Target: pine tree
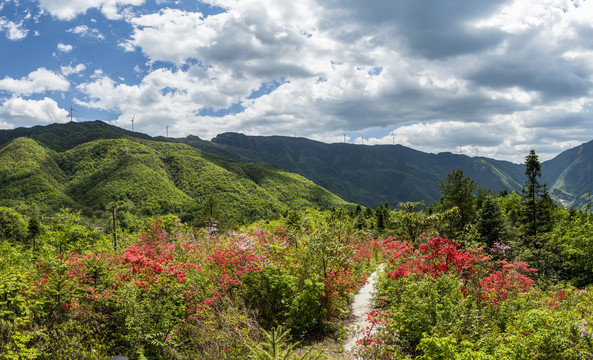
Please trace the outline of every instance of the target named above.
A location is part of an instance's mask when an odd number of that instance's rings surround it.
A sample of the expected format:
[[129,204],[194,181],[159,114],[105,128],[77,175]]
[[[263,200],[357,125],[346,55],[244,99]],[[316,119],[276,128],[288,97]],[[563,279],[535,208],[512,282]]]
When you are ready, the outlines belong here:
[[482,203],[482,205],[477,214],[476,228],[489,248],[490,248],[497,242],[505,237],[508,232],[508,228],[507,221],[497,201],[491,196],[487,196]]
[[523,209],[522,220],[524,227],[524,234],[530,236],[536,236],[541,233],[550,231],[553,224],[553,214],[556,206],[547,191],[545,184],[540,184],[538,180],[542,175],[541,170],[541,164],[535,151],[532,149],[525,159],[525,164],[526,168],[525,173],[527,180],[522,190],[523,200]]
[[439,183],[442,193],[439,203],[441,209],[446,210],[457,207],[459,211],[459,219],[454,222],[452,231],[461,232],[467,224],[474,220],[475,216],[475,197],[474,192],[476,189],[477,183],[469,177],[464,176],[463,170],[453,170],[446,176],[446,183],[442,181]]
[[386,226],[386,224],[389,214],[389,210],[385,207],[383,203],[375,210],[376,224],[376,226],[377,230],[381,231],[385,230]]
[[525,173],[527,180],[522,190],[523,196],[523,209],[524,214],[523,217],[526,235],[537,235],[537,219],[538,213],[537,204],[540,194],[542,186],[539,183],[538,178],[541,177],[541,165],[538,159],[538,156],[532,148],[525,159],[525,164],[526,168]]

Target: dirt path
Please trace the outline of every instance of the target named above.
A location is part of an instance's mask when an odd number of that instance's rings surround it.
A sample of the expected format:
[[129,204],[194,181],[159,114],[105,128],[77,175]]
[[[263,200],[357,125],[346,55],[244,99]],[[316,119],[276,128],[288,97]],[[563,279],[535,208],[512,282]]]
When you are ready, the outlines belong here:
[[366,314],[373,309],[373,303],[372,294],[374,289],[374,285],[379,272],[383,271],[384,264],[380,264],[377,268],[376,271],[371,274],[367,280],[367,284],[361,288],[354,298],[352,305],[352,319],[348,328],[348,337],[344,343],[344,349],[347,354],[354,346],[358,338],[356,332],[357,329],[363,329],[370,325],[370,323],[366,321]]

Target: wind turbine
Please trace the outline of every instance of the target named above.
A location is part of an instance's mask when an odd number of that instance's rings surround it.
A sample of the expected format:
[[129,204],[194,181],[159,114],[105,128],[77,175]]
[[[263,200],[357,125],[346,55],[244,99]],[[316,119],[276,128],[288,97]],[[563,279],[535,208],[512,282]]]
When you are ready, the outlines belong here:
[[72,106],[71,100],[70,102],[70,122],[74,121],[73,120],[73,112],[76,111]]
[[361,144],[364,145],[364,140],[365,140],[364,136],[360,133],[359,134],[361,138]]
[[132,127],[132,131],[134,131],[134,121],[135,115],[134,113],[132,120],[131,118]]

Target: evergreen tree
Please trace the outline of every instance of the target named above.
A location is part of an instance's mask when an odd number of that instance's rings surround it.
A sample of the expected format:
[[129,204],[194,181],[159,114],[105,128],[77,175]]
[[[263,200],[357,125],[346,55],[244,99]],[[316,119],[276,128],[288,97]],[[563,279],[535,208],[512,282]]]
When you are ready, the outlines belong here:
[[527,180],[522,190],[523,196],[523,223],[525,226],[525,235],[537,235],[537,227],[538,222],[537,218],[538,214],[538,209],[537,205],[541,192],[542,187],[539,183],[538,178],[541,177],[541,165],[538,159],[538,156],[532,148],[525,159],[525,164],[526,168],[525,173]]
[[541,170],[541,165],[533,148],[526,157],[525,164],[526,168],[525,173],[527,180],[522,190],[523,196],[522,209],[522,220],[525,235],[530,236],[537,236],[539,233],[551,231],[553,223],[553,214],[556,206],[546,190],[546,185],[539,183],[538,178],[542,177]]
[[362,207],[359,203],[356,207],[354,214],[354,216],[359,216],[361,215],[363,210],[362,211]]
[[476,228],[481,235],[483,240],[487,245],[489,249],[497,242],[508,234],[508,226],[507,221],[497,201],[491,196],[487,196],[482,203],[481,207],[477,213]]
[[441,188],[442,194],[439,203],[440,210],[447,210],[456,207],[459,211],[459,217],[452,225],[452,231],[457,232],[461,232],[467,224],[474,220],[475,216],[475,197],[474,193],[477,185],[475,181],[468,177],[464,176],[463,170],[453,170],[446,176],[446,182],[441,181],[438,186]]
[[28,237],[30,241],[33,248],[33,251],[35,251],[37,247],[36,239],[41,233],[41,226],[40,222],[37,217],[33,217],[29,219],[27,230],[28,228]]
[[376,223],[376,227],[378,231],[382,231],[385,230],[387,221],[388,219],[390,210],[382,203],[375,211]]

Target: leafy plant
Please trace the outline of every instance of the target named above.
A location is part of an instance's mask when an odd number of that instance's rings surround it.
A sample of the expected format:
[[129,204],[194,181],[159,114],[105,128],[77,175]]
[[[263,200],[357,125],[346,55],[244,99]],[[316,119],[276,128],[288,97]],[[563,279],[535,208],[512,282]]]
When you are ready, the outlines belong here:
[[323,354],[323,351],[314,353],[312,347],[308,349],[306,353],[300,356],[294,354],[299,343],[297,342],[288,345],[289,337],[289,330],[282,329],[282,326],[278,326],[269,332],[262,330],[263,341],[259,343],[253,343],[248,346],[250,350],[249,358],[255,360],[316,360],[326,358]]

